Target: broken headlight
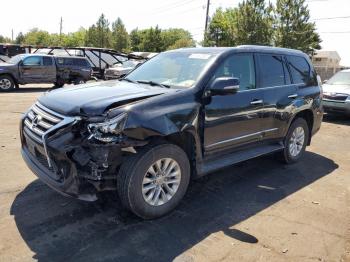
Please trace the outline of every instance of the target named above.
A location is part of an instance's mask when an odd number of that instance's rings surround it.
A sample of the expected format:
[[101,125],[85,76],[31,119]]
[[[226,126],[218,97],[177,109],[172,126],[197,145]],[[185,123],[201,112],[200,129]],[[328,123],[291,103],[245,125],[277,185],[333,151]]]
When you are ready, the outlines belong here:
[[88,125],[88,129],[90,133],[91,134],[89,138],[94,138],[102,142],[112,142],[117,140],[118,136],[123,130],[127,117],[127,113],[123,113],[113,118],[112,118],[100,123],[92,123]]

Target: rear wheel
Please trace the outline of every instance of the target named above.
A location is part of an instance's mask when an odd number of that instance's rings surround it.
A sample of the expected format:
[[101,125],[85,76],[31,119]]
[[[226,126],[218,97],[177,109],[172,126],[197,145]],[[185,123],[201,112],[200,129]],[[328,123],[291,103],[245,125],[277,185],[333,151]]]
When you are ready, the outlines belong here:
[[86,81],[85,80],[81,78],[78,78],[73,81],[74,85],[77,85],[86,83]]
[[182,149],[175,145],[171,144],[161,144],[153,147],[149,147],[130,157],[126,162],[122,164],[117,180],[118,188],[118,193],[124,206],[137,215],[142,218],[149,219],[160,217],[173,210],[179,203],[185,194],[190,180],[190,165],[186,154]]
[[6,92],[7,91],[12,91],[15,87],[15,83],[11,76],[5,75],[1,76],[0,77],[0,91]]
[[298,161],[303,155],[305,151],[307,143],[309,139],[309,129],[306,121],[302,118],[298,118],[293,121],[289,129],[284,143],[285,147],[282,153],[282,158],[285,163],[294,163]]

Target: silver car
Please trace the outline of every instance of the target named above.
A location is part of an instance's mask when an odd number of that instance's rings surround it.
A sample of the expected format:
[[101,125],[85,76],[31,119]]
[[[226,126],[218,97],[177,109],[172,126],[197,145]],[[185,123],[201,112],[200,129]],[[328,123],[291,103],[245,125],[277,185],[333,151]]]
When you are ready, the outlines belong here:
[[350,114],[350,70],[342,70],[336,74],[323,84],[323,106],[325,111],[331,113],[335,113]]

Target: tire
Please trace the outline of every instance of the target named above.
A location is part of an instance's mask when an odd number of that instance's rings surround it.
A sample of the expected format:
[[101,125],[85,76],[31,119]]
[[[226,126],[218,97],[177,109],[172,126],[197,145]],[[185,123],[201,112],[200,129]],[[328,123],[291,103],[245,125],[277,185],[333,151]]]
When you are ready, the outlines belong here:
[[[160,144],[152,146],[148,146],[143,150],[132,156],[123,163],[119,171],[117,178],[117,186],[118,194],[124,207],[143,219],[152,219],[160,217],[172,211],[180,202],[187,190],[190,179],[190,165],[186,153],[178,146],[171,144]],[[165,172],[155,179],[154,172],[148,172],[155,166],[157,162],[166,170],[166,164],[169,163],[168,168],[174,164],[174,168],[169,170],[170,175],[166,177]],[[169,182],[179,180],[178,184]],[[159,197],[157,201],[157,191],[160,191]],[[154,187],[151,189],[145,190],[148,187]],[[148,184],[149,179],[153,181]],[[180,170],[180,179],[178,179],[179,173]],[[163,179],[164,184],[160,181]],[[172,160],[175,162],[167,162]],[[163,172],[155,172],[159,174]],[[172,196],[169,195],[174,192]],[[175,174],[176,176],[170,177]],[[148,200],[145,198],[151,198]]]
[[73,81],[74,85],[77,85],[84,84],[87,82],[85,80],[81,78],[78,78]]
[[62,88],[63,87],[65,83],[62,81],[58,81],[54,83],[54,88]]
[[0,77],[0,91],[5,92],[13,91],[14,90],[16,85],[12,77],[8,75],[3,75],[1,76]]
[[[292,123],[288,130],[287,135],[284,142],[285,147],[281,155],[283,163],[290,164],[297,162],[304,154],[307,144],[309,140],[309,136],[310,134],[308,125],[304,118],[296,118]],[[304,137],[302,142],[301,136],[303,132]]]

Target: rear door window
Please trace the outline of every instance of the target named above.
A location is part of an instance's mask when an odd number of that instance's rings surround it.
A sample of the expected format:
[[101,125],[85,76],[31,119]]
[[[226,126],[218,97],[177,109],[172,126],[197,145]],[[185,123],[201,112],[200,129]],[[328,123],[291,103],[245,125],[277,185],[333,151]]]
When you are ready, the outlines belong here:
[[308,86],[313,84],[313,79],[311,69],[309,64],[306,60],[305,58],[297,56],[287,56],[288,64],[292,77],[293,83],[296,84],[304,84]]
[[283,57],[279,55],[267,54],[261,54],[259,55],[260,77],[260,86],[261,88],[270,87],[281,86],[286,84],[285,73],[285,68],[284,64]]
[[50,57],[43,57],[43,65],[46,66],[52,66],[53,62],[52,63],[52,58]]

